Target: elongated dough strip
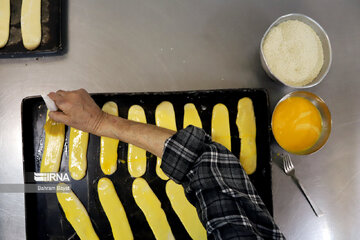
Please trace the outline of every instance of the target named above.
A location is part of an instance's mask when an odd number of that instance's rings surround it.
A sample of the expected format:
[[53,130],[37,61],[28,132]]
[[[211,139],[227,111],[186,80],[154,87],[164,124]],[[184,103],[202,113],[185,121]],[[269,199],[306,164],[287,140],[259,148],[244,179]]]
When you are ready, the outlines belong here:
[[[117,169],[117,160],[118,156],[117,152],[119,141],[120,140],[116,139],[105,137],[101,137],[100,142],[100,165],[102,170],[104,174],[109,175],[113,174]],[[118,108],[116,103],[111,101],[106,103],[105,103],[102,109],[105,112],[112,115],[117,116],[118,116]]]
[[212,140],[221,144],[231,151],[231,136],[230,132],[229,113],[227,108],[224,104],[218,103],[220,104],[215,105],[213,109],[212,116],[212,126],[211,130]]
[[59,187],[63,189],[70,187],[63,183],[59,183],[57,187],[57,198],[64,212],[67,219],[70,223],[76,232],[80,239],[85,240],[97,240],[99,239],[93,228],[91,221],[86,210],[79,199],[77,197],[72,191],[69,192],[59,191]]
[[[173,106],[170,102],[166,101],[164,101],[158,105],[156,109],[155,114],[156,125],[160,127],[166,128],[175,131],[177,131],[175,116],[175,114]],[[157,159],[156,172],[159,177],[164,180],[168,180],[169,178],[165,174],[160,167],[161,165],[161,158],[158,157]]]
[[72,178],[76,180],[80,180],[81,179],[85,176],[87,167],[87,149],[88,145],[89,133],[73,128],[70,129],[69,148],[69,171]]
[[190,125],[192,125],[199,128],[202,128],[202,123],[197,110],[194,104],[190,103],[187,103],[184,107],[184,115],[183,124],[183,128],[185,128]]
[[46,117],[46,122],[44,126],[45,132],[45,143],[41,163],[40,172],[58,172],[60,167],[61,160],[63,148],[65,137],[65,125],[61,123],[56,122],[49,118],[49,110]]
[[24,47],[29,50],[33,50],[39,46],[41,41],[41,0],[22,0],[21,17],[21,28],[23,43]]
[[[174,210],[183,224],[185,228],[193,240],[207,239],[207,234],[205,229],[200,221],[195,207],[189,203],[185,195],[184,190],[182,186],[177,184],[171,180],[169,180],[166,185],[166,192],[169,199]],[[189,103],[184,106],[184,110],[183,129],[190,125],[200,128],[202,128],[202,123],[197,110],[194,104]]]
[[148,184],[143,178],[138,178],[133,181],[132,191],[135,201],[144,214],[157,240],[170,240],[175,239],[173,235],[165,214],[165,213],[161,207],[161,203],[153,192]]
[[10,0],[0,0],[0,48],[4,47],[7,44],[9,36],[10,18]]
[[256,171],[257,161],[256,138],[256,126],[255,117],[252,100],[246,97],[239,100],[238,105],[238,111],[236,121],[241,141],[240,162],[242,166],[247,174],[251,174]]
[[[131,144],[128,144],[128,170],[131,176],[134,177],[141,177],[146,171],[146,165],[147,161],[146,156],[146,150],[143,149]],[[146,123],[146,118],[145,113],[142,107],[138,105],[134,105],[130,107],[128,114],[128,119],[134,121],[144,123]]]
[[204,227],[200,221],[195,207],[188,201],[185,195],[183,187],[171,180],[169,180],[166,185],[166,192],[172,206],[172,207],[179,218],[192,239],[197,240],[202,240],[207,239],[207,235],[206,231]]
[[115,240],[133,240],[133,235],[127,218],[126,213],[120,200],[117,194],[113,184],[108,178],[101,178],[98,183],[98,193],[100,202],[103,208],[110,223],[112,230],[113,236]]

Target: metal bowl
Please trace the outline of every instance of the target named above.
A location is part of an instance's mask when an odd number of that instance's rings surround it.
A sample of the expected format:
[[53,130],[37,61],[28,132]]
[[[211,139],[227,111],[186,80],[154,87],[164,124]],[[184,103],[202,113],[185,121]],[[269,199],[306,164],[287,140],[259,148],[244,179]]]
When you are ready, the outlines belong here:
[[[301,97],[306,99],[313,103],[314,105],[318,110],[320,114],[322,121],[322,128],[319,139],[317,141],[312,147],[301,152],[292,152],[288,151],[288,152],[299,155],[305,155],[313,153],[319,150],[324,146],[328,139],[330,135],[331,131],[332,122],[331,118],[331,114],[327,106],[323,100],[318,96],[312,93],[305,91],[296,91],[287,94],[279,101],[275,107],[273,113],[278,106],[278,105],[286,99],[290,97]],[[273,130],[273,117],[272,115],[271,127]],[[283,150],[287,151],[286,149]]]
[[[331,65],[332,59],[332,53],[330,41],[325,31],[316,21],[305,15],[296,13],[292,13],[280,17],[274,22],[270,26],[267,30],[262,38],[260,45],[260,55],[262,67],[270,78],[285,85],[289,87],[302,89],[305,88],[309,88],[314,86],[318,84],[322,81],[329,71]],[[324,57],[324,62],[322,68],[319,73],[317,77],[311,82],[306,85],[302,86],[292,86],[285,83],[276,77],[274,75],[271,71],[266,61],[265,57],[263,53],[263,43],[269,32],[272,28],[278,25],[283,22],[287,21],[290,20],[297,20],[302,22],[308,25],[315,31],[319,38],[322,44]]]

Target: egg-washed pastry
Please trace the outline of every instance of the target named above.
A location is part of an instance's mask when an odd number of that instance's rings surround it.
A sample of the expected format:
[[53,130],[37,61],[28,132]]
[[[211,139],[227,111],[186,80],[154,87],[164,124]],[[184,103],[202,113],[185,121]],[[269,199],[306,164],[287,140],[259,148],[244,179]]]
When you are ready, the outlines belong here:
[[185,128],[190,125],[192,125],[199,128],[202,128],[202,123],[197,110],[194,104],[190,103],[186,103],[184,107],[184,115],[183,124],[183,128]]
[[200,221],[195,207],[188,201],[185,195],[183,187],[170,179],[166,184],[166,193],[175,212],[183,224],[185,228],[193,240],[202,240],[207,239],[207,233],[204,227]]
[[29,50],[33,50],[37,48],[40,44],[41,40],[41,0],[22,0],[21,15],[21,30],[23,42],[24,47]]
[[[118,153],[117,153],[119,141],[120,140],[102,136],[100,140],[100,165],[102,170],[104,174],[109,175],[113,174],[117,169],[117,163]],[[102,110],[107,113],[116,116],[118,116],[118,108],[116,103],[111,101],[109,101],[103,105]]]
[[87,149],[88,145],[89,133],[73,128],[70,129],[69,146],[69,171],[72,178],[76,180],[80,180],[81,179],[85,176],[87,167]]
[[[146,165],[147,161],[146,156],[146,150],[143,149],[136,146],[132,144],[128,144],[128,155],[127,159],[128,169],[129,172],[132,177],[141,177],[146,171]],[[146,118],[144,110],[141,106],[137,105],[132,105],[134,106],[131,106],[128,112],[128,119],[134,121],[143,123],[147,123]]]
[[58,172],[60,167],[61,160],[63,148],[65,137],[65,125],[61,123],[56,122],[49,118],[49,111],[47,111],[46,122],[44,126],[45,134],[45,143],[42,158],[40,170],[41,173],[50,172]]
[[64,188],[70,187],[64,183],[59,183],[57,187],[57,198],[64,212],[67,219],[70,223],[74,229],[81,240],[97,240],[99,239],[92,225],[91,221],[87,212],[85,208],[81,202],[77,197],[71,190],[68,192],[63,191],[59,191],[59,188],[66,189]]
[[229,113],[227,107],[223,104],[219,103],[214,106],[212,114],[211,131],[211,136],[213,141],[221,144],[226,147],[230,152],[231,150],[231,136],[230,132]]
[[257,164],[256,136],[256,126],[254,110],[252,100],[246,97],[239,100],[238,105],[238,111],[236,120],[236,124],[238,128],[239,134],[241,141],[240,162],[246,173],[250,175],[255,172]]
[[9,38],[10,18],[10,0],[0,0],[0,48],[4,47],[7,43]]
[[117,240],[133,240],[133,235],[127,218],[126,213],[120,200],[117,194],[113,184],[110,179],[106,178],[101,178],[98,183],[98,194],[100,202],[103,208],[110,223],[114,239]]
[[173,235],[165,214],[165,213],[161,207],[161,203],[145,180],[141,178],[136,178],[133,183],[132,187],[132,191],[134,199],[137,204],[144,214],[154,235],[157,240],[170,240],[175,239]]
[[[176,123],[175,114],[173,106],[170,102],[166,101],[164,101],[158,105],[156,109],[155,114],[156,125],[160,127],[166,128],[175,131],[177,131]],[[160,167],[161,165],[161,158],[158,157],[157,159],[156,172],[159,177],[164,180],[168,180],[169,178],[165,174]]]
[[[205,229],[199,219],[196,209],[187,199],[185,195],[183,187],[171,180],[169,180],[166,185],[166,192],[172,206],[175,212],[183,224],[185,228],[189,234],[194,240],[201,239],[207,239],[207,234]],[[191,103],[187,103],[184,107],[183,129],[190,125],[200,128],[202,128],[202,123],[195,105]]]

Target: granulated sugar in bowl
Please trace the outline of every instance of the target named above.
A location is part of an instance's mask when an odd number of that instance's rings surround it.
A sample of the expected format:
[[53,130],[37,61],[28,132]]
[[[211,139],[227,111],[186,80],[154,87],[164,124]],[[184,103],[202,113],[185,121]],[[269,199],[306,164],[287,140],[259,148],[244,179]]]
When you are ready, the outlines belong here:
[[269,28],[266,32],[261,42],[260,49],[262,66],[266,72],[271,78],[280,82],[290,87],[299,88],[306,88],[311,87],[319,83],[326,75],[330,67],[332,58],[330,42],[325,31],[319,24],[307,16],[300,14],[288,14],[277,19]]

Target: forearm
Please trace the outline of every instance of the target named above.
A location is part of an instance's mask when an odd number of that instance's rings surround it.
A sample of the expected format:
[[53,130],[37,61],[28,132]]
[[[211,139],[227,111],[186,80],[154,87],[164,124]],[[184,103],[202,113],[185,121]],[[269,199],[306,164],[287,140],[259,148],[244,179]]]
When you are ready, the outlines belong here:
[[99,135],[118,139],[121,141],[135,145],[148,151],[159,157],[162,157],[164,146],[165,140],[175,134],[175,132],[171,130],[155,126],[155,125],[141,123],[110,115],[107,114],[103,121],[99,130]]
[[49,113],[49,117],[54,120],[65,124],[71,127],[100,136],[104,136],[118,139],[124,142],[132,144],[144,149],[154,154],[159,157],[162,157],[165,140],[176,133],[170,130],[146,124],[139,123],[104,113],[101,109],[84,89],[80,89],[73,91],[64,91],[60,90],[55,93],[51,92],[48,96],[53,100],[60,110],[61,111],[53,111]]

